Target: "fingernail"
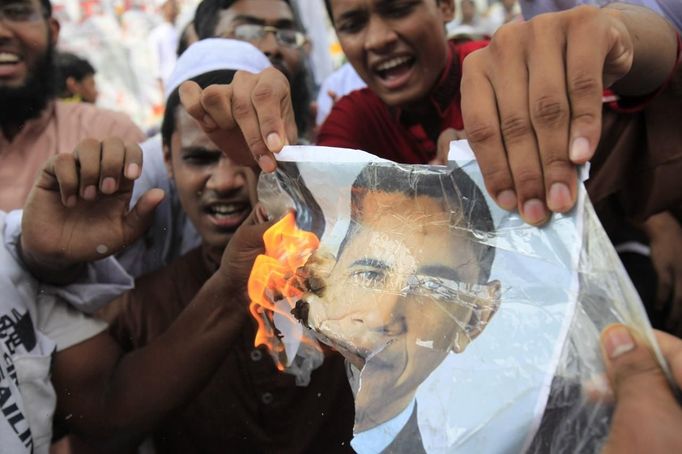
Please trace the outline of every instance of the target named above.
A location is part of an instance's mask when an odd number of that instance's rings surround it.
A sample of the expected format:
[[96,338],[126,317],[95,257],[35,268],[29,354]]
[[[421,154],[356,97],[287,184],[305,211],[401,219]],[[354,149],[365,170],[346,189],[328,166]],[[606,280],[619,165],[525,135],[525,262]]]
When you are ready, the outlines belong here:
[[77,197],[74,195],[70,196],[69,196],[66,201],[66,206],[69,207],[73,207],[76,205],[77,201]]
[[634,349],[635,345],[634,341],[629,332],[628,329],[622,326],[617,326],[608,330],[604,341],[604,346],[607,354],[610,359],[614,359]]
[[273,132],[268,135],[266,139],[267,145],[270,151],[274,152],[279,151],[282,147],[282,143],[281,139],[278,134]]
[[273,158],[269,155],[261,155],[258,160],[259,165],[264,172],[269,173],[273,172],[276,168],[276,164]]
[[90,185],[85,188],[83,192],[83,198],[86,200],[94,200],[96,197],[97,190],[95,186],[94,185]]
[[101,191],[105,194],[111,194],[115,192],[116,188],[116,181],[111,177],[107,177],[102,181],[101,186]]
[[546,216],[546,212],[544,204],[541,200],[537,199],[530,199],[524,203],[522,216],[527,223],[533,224],[537,224],[543,221]]
[[500,192],[497,196],[497,202],[499,206],[508,211],[513,211],[517,206],[517,200],[515,192],[512,190],[505,190]]
[[130,163],[127,168],[126,171],[126,176],[127,178],[132,180],[138,178],[140,174],[140,168],[138,164],[134,163]]
[[203,120],[204,126],[210,129],[218,128],[217,127],[217,125],[210,115],[206,114],[203,118]]
[[589,142],[586,138],[582,137],[576,137],[572,142],[569,152],[569,157],[572,162],[577,163],[581,163],[585,162],[589,159],[590,155],[590,146]]
[[550,187],[550,190],[547,204],[550,210],[556,212],[564,212],[570,209],[572,205],[572,203],[570,191],[567,185],[563,183],[557,182]]

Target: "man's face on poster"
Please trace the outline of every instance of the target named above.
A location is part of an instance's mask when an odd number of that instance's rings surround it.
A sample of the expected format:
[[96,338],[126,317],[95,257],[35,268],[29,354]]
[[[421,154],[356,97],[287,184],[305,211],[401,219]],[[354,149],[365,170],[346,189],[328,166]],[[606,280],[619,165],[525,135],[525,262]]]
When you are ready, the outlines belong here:
[[311,299],[309,322],[326,336],[358,367],[364,366],[360,393],[356,397],[356,420],[360,431],[392,418],[410,403],[418,386],[440,364],[450,351],[462,352],[493,314],[497,303],[497,283],[478,286],[481,270],[469,231],[458,227],[457,214],[446,209],[441,200],[426,196],[409,197],[399,192],[366,191],[352,211],[355,225],[347,236],[337,261],[323,277],[325,286],[318,299]]

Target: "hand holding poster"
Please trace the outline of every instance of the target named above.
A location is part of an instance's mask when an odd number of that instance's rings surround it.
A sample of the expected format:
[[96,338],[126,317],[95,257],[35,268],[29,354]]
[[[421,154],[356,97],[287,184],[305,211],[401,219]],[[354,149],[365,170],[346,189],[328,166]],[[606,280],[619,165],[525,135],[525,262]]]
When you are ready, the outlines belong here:
[[[274,332],[286,344],[283,369],[299,375],[309,374],[311,367],[299,367],[310,355],[306,336],[312,335],[341,352],[351,364],[350,378],[354,386],[356,411],[353,448],[360,453],[387,452],[550,452],[599,449],[608,429],[608,405],[586,399],[580,387],[603,371],[598,347],[598,331],[609,322],[624,321],[651,333],[637,296],[595,216],[581,186],[577,208],[567,215],[557,215],[543,229],[525,225],[516,214],[504,212],[488,199],[478,167],[464,142],[453,143],[449,166],[407,166],[384,161],[360,151],[306,147],[288,147],[279,156],[279,171],[260,177],[259,196],[270,215],[277,218],[294,208],[296,228],[319,237],[319,243],[289,274],[288,286],[297,292],[275,288]],[[288,255],[298,254],[294,246]]]

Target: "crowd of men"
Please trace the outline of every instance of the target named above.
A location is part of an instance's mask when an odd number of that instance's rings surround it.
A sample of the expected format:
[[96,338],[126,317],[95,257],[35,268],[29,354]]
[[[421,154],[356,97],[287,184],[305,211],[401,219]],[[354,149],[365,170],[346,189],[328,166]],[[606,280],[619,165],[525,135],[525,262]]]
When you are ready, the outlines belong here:
[[[0,441],[2,453],[46,453],[59,447],[67,452],[133,452],[145,444],[160,452],[352,452],[354,404],[343,357],[330,349],[306,388],[297,386],[293,377],[279,372],[263,347],[252,347],[256,329],[248,311],[246,284],[254,258],[263,250],[262,235],[272,223],[257,202],[257,174],[276,170],[274,155],[286,144],[307,143],[364,150],[403,164],[444,164],[451,139],[467,138],[479,161],[489,193],[504,210],[517,211],[528,224],[543,226],[553,213],[569,212],[576,201],[577,165],[592,162],[587,190],[615,244],[648,243],[650,275],[633,268],[630,275],[655,291],[640,290],[653,318],[671,334],[657,333],[661,349],[679,386],[682,382],[682,308],[682,127],[682,78],[681,39],[682,7],[674,0],[638,0],[636,5],[613,2],[599,8],[562,1],[520,1],[524,21],[506,0],[497,7],[502,26],[493,34],[460,26],[477,22],[469,0],[325,0],[326,7],[348,63],[319,93],[329,110],[316,119],[306,54],[311,44],[289,0],[202,0],[191,24],[178,34],[177,61],[160,73],[166,104],[160,133],[149,138],[125,115],[97,108],[92,66],[77,57],[57,53],[60,26],[48,0],[3,0],[0,4],[0,229],[4,233],[0,257]],[[629,327],[614,324],[601,333],[604,358],[616,404],[605,452],[675,452],[682,449],[682,410],[649,346]],[[167,22],[155,35],[173,35],[174,0],[160,4]],[[453,25],[457,5],[468,11]]]

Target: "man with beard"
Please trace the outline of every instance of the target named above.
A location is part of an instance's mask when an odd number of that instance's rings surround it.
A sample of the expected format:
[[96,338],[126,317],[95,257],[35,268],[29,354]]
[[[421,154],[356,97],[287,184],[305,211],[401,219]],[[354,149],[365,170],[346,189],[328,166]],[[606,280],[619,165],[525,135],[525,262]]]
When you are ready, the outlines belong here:
[[308,72],[305,66],[303,47],[306,40],[289,0],[203,0],[197,9],[195,16],[195,27],[200,40],[212,37],[231,38],[249,42],[259,48],[270,60],[272,65],[286,76],[291,86],[293,108],[300,138],[306,137],[311,121],[309,113],[310,97],[308,85]]
[[[87,137],[102,139],[111,136],[117,136],[128,142],[140,142],[145,135],[124,115],[104,110],[86,104],[67,104],[56,100],[54,54],[60,27],[58,22],[51,16],[52,10],[49,0],[9,0],[0,4],[0,209],[8,211],[22,206],[43,163],[53,154],[72,151],[79,141]],[[84,189],[83,197],[94,197],[95,186]],[[113,192],[109,182],[101,182],[104,192]]]

